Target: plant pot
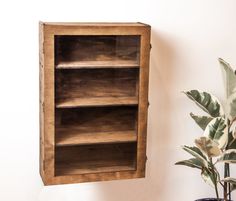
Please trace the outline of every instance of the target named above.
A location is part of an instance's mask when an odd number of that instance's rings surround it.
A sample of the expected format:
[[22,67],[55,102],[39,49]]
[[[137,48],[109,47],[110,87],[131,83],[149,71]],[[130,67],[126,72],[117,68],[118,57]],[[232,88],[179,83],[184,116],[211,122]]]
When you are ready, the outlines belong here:
[[[215,198],[204,198],[202,199],[198,199],[194,201],[219,201]],[[220,199],[220,201],[224,201],[224,199]],[[230,201],[229,199],[228,201]],[[231,199],[231,201],[232,201],[232,200]]]

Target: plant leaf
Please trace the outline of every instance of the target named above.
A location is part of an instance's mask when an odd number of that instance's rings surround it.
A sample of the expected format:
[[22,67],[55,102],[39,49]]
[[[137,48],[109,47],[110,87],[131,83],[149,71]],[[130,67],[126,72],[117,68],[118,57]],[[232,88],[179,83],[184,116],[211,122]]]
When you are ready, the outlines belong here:
[[192,159],[180,161],[174,164],[177,165],[182,165],[194,168],[201,169],[203,169],[201,168],[205,166],[204,165],[201,160],[200,160],[196,158],[190,158]]
[[222,117],[216,117],[218,118],[214,118],[207,126],[204,132],[204,136],[209,138],[215,142],[218,143],[218,147],[221,149],[226,147],[228,140],[227,125],[225,123],[225,119]]
[[187,96],[188,97],[192,100],[202,109],[213,117],[217,117],[223,115],[223,110],[221,105],[217,98],[210,94],[206,92],[201,92],[197,90],[192,90],[190,91],[184,92]]
[[236,149],[230,149],[226,151],[219,157],[219,160],[218,158],[217,162],[232,163],[236,163]]
[[228,136],[228,142],[227,149],[236,149],[236,139],[234,138],[233,137],[232,133],[230,132]]
[[235,140],[236,136],[236,118],[232,123],[230,127],[229,131],[232,135],[232,136]]
[[228,142],[227,149],[236,149],[236,120],[234,120],[231,124],[231,125],[229,129]]
[[234,71],[230,65],[230,64],[224,61],[223,59],[219,58],[220,65],[221,67],[224,80],[224,85],[225,85],[227,101],[226,108],[226,112],[227,118],[229,118],[231,120],[235,118],[236,116],[236,76]]
[[212,187],[214,188],[214,176],[212,172],[207,169],[203,169],[201,173],[201,175],[204,181]]
[[222,71],[224,77],[224,81],[225,85],[227,98],[231,96],[232,94],[236,93],[236,76],[234,71],[230,65],[230,64],[223,60],[224,59],[219,58],[219,60]]
[[182,149],[189,153],[196,158],[201,161],[204,166],[204,167],[208,168],[208,162],[206,157],[201,151],[198,147],[191,147],[184,145],[186,146],[181,147],[184,148]]
[[236,190],[236,179],[235,178],[227,177],[222,180],[224,182],[230,183],[230,188],[231,192],[235,190]]
[[236,94],[231,95],[227,100],[226,105],[225,109],[226,107],[226,115],[229,120],[232,120],[236,118]]
[[190,113],[190,115],[194,120],[202,129],[202,130],[206,130],[205,129],[208,124],[213,118],[209,116],[199,116],[195,115],[192,113]]
[[214,141],[207,137],[201,137],[195,140],[195,142],[196,146],[204,153],[209,157],[215,157],[221,155],[222,152],[218,146],[218,144],[214,142]]

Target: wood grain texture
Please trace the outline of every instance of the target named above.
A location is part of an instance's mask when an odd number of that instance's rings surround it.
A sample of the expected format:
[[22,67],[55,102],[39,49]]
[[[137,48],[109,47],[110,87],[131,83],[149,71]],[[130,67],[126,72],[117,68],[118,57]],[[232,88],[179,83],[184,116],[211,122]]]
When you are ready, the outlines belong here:
[[56,120],[57,124],[56,129],[56,144],[59,146],[83,144],[109,143],[122,142],[131,142],[137,140],[137,107],[121,107],[104,107],[88,108],[66,109],[57,111]]
[[105,161],[102,160],[94,161],[95,160],[88,162],[79,162],[63,164],[59,164],[57,170],[56,174],[61,176],[62,175],[75,175],[80,174],[99,173],[104,173],[111,172],[122,171],[135,170],[135,167],[132,166],[130,161],[126,161],[122,160],[122,164],[121,165],[119,161]]
[[67,63],[78,64],[83,66],[87,64],[91,66],[91,65],[106,66],[112,66],[112,64],[119,65],[134,65],[139,66],[140,42],[140,36],[61,36],[59,35],[55,37],[56,68],[60,67],[61,63]]
[[[40,119],[41,133],[40,141],[41,146],[40,155],[40,171],[45,185],[73,183],[96,181],[103,181],[121,179],[140,178],[145,176],[146,150],[146,138],[148,91],[148,75],[150,36],[150,26],[140,23],[95,23],[41,23],[40,28],[40,44],[41,88],[40,87],[41,95],[40,105],[41,115]],[[97,125],[97,129],[101,127],[102,131],[96,131],[90,126],[90,132],[82,132],[84,126],[72,125],[77,122],[70,118],[72,124],[67,123],[64,115],[57,114],[64,110],[75,110],[82,106],[82,109],[88,109],[92,106],[107,107],[112,105],[137,105],[135,123],[131,123],[135,125],[135,129],[130,129],[130,126],[119,126],[124,129],[115,129],[111,131],[105,127]],[[77,59],[79,47],[73,46],[68,51],[65,46],[61,50],[65,52],[63,56],[57,47],[58,43],[54,39],[59,36],[64,37],[65,35],[78,36],[139,36],[139,51],[137,51],[131,46],[126,53],[124,48],[116,54],[112,42],[108,43],[104,50],[98,43],[95,46],[96,51],[89,57],[81,53],[82,62]],[[110,69],[119,70],[127,70],[126,73],[119,73],[114,76],[115,84],[108,79],[112,76]],[[69,133],[62,131],[63,137],[61,138],[67,146],[55,146],[60,138],[60,129],[64,129],[68,128]],[[86,72],[82,77],[78,72],[79,76],[67,75],[60,76],[60,73],[69,75],[71,71],[76,71],[78,69]],[[85,71],[88,70],[94,71],[101,70],[105,72],[99,73],[97,78],[95,74],[89,77],[90,72]],[[92,142],[92,135],[97,135],[97,139],[91,145],[87,145],[86,139]],[[83,145],[77,146],[69,142],[76,140],[83,142]],[[88,136],[77,139],[78,133],[88,135]],[[135,141],[129,141],[134,135],[127,136],[133,132],[135,133]],[[104,125],[111,125],[111,121]],[[112,50],[110,55],[108,50]],[[96,88],[97,84],[101,86]],[[96,142],[102,142],[102,145]],[[89,90],[85,90],[87,86]]]
[[141,39],[141,45],[140,64],[139,85],[139,107],[138,112],[139,110],[138,119],[138,134],[137,155],[137,169],[138,173],[144,177],[145,177],[146,161],[147,161],[146,150],[146,144],[147,144],[146,140],[147,136],[147,126],[148,104],[148,96],[149,74],[149,66],[150,48],[150,44],[151,28],[147,27],[144,33],[142,34]]
[[43,172],[43,180],[45,181],[49,178],[54,177],[54,146],[55,148],[54,141],[54,86],[54,70],[54,35],[48,32],[48,30],[42,22],[40,25],[41,38],[40,42],[41,50],[41,54],[44,59],[40,61],[41,67],[41,78],[40,83],[41,87],[41,106],[40,111],[41,109],[41,140],[42,138],[41,145],[41,162],[43,170],[40,172]]
[[60,61],[56,64],[56,68],[59,69],[93,69],[106,68],[110,69],[111,68],[139,68],[139,64],[137,61],[129,60],[125,60],[117,59],[119,60],[103,61]]
[[136,143],[131,143],[129,144],[117,144],[95,145],[80,146],[66,147],[58,147],[56,150],[56,175],[80,174],[84,174],[98,172],[106,172],[130,170],[136,170]]
[[137,105],[138,103],[138,98],[136,97],[91,97],[87,98],[70,98],[57,101],[56,106],[58,108],[72,108],[81,107],[98,106],[109,106],[132,105]]
[[137,141],[137,137],[135,131],[116,131],[104,132],[84,133],[79,133],[78,135],[77,127],[69,128],[65,127],[62,131],[62,129],[57,132],[59,132],[56,143],[57,146],[70,146],[79,145],[98,144],[119,143],[124,143],[133,142]]
[[82,70],[58,70],[56,74],[56,95],[58,99],[75,98],[103,97],[125,97],[130,96],[132,97],[137,96],[136,91],[136,82],[138,82],[138,69],[102,69],[90,70],[84,69]]
[[41,177],[44,177],[44,156],[45,152],[43,144],[44,142],[44,107],[44,85],[44,57],[43,48],[44,35],[43,24],[41,23],[39,23],[39,73],[40,89],[39,93],[40,101],[40,107],[39,105],[40,111],[40,150],[40,171]]

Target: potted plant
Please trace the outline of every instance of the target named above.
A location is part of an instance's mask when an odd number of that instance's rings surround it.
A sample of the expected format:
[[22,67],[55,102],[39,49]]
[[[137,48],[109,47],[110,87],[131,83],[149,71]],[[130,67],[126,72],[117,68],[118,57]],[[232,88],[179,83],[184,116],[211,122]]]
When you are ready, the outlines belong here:
[[[223,59],[219,59],[220,64],[225,79],[226,93],[226,98],[224,106],[220,103],[218,99],[211,94],[206,92],[202,92],[198,90],[192,90],[184,92],[187,96],[189,98],[199,106],[208,115],[201,116],[190,113],[190,115],[202,130],[203,135],[194,140],[195,146],[182,146],[183,150],[189,153],[193,157],[189,159],[177,162],[176,165],[182,165],[198,169],[200,170],[202,179],[215,189],[216,198],[210,198],[200,199],[196,201],[224,201],[231,200],[231,192],[236,189],[236,179],[230,177],[230,164],[236,163],[236,77],[235,73],[228,63],[226,63]],[[224,175],[220,174],[218,168],[220,165],[224,165]],[[223,199],[219,194],[219,187],[223,187]]]

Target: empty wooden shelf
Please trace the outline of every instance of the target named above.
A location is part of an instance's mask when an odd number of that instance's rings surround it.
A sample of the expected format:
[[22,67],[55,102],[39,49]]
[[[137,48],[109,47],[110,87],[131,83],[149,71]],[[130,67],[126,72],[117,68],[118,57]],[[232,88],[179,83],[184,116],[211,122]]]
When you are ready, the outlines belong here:
[[90,70],[86,69],[74,70],[76,69],[70,70],[56,70],[56,107],[61,108],[66,107],[70,107],[100,105],[124,105],[128,104],[133,105],[138,103],[138,99],[139,69],[96,69]]
[[[124,142],[122,143],[129,142],[134,142],[138,139],[137,138],[136,132],[132,131],[133,130],[121,131],[114,131],[86,133],[81,133],[79,132],[77,127],[72,128],[68,128],[66,127],[63,129],[59,129],[57,138],[56,143],[57,146],[68,146],[77,145],[96,144],[115,143]],[[69,133],[66,132],[69,131]]]
[[125,143],[137,141],[137,107],[131,106],[125,106],[121,107],[97,107],[85,108],[81,107],[76,109],[63,109],[57,110],[56,117],[56,146],[84,145],[85,144],[96,144],[117,143],[121,142]]
[[78,36],[63,36],[56,36],[56,68],[81,68],[92,67],[99,68],[106,67],[139,67],[140,42],[140,35],[111,35],[107,36],[103,35],[98,36],[94,35]]
[[74,183],[123,179],[140,178],[145,176],[146,156],[146,137],[147,125],[148,91],[149,58],[150,48],[150,26],[142,23],[40,23],[40,153],[40,173],[45,185]]
[[59,108],[69,108],[78,107],[99,106],[106,106],[115,105],[113,106],[120,105],[137,105],[138,103],[138,98],[136,97],[90,97],[86,98],[72,98],[68,99],[60,100],[56,103],[56,107]]
[[120,144],[94,145],[90,145],[67,147],[59,147],[56,151],[56,175],[60,176],[65,175],[83,174],[94,173],[98,173],[128,171],[135,171],[136,167],[136,143],[132,143],[130,144]]
[[70,61],[58,62],[56,66],[57,69],[91,69],[108,68],[138,68],[139,66],[139,65],[136,61],[130,60],[115,60],[113,61],[75,61]]

